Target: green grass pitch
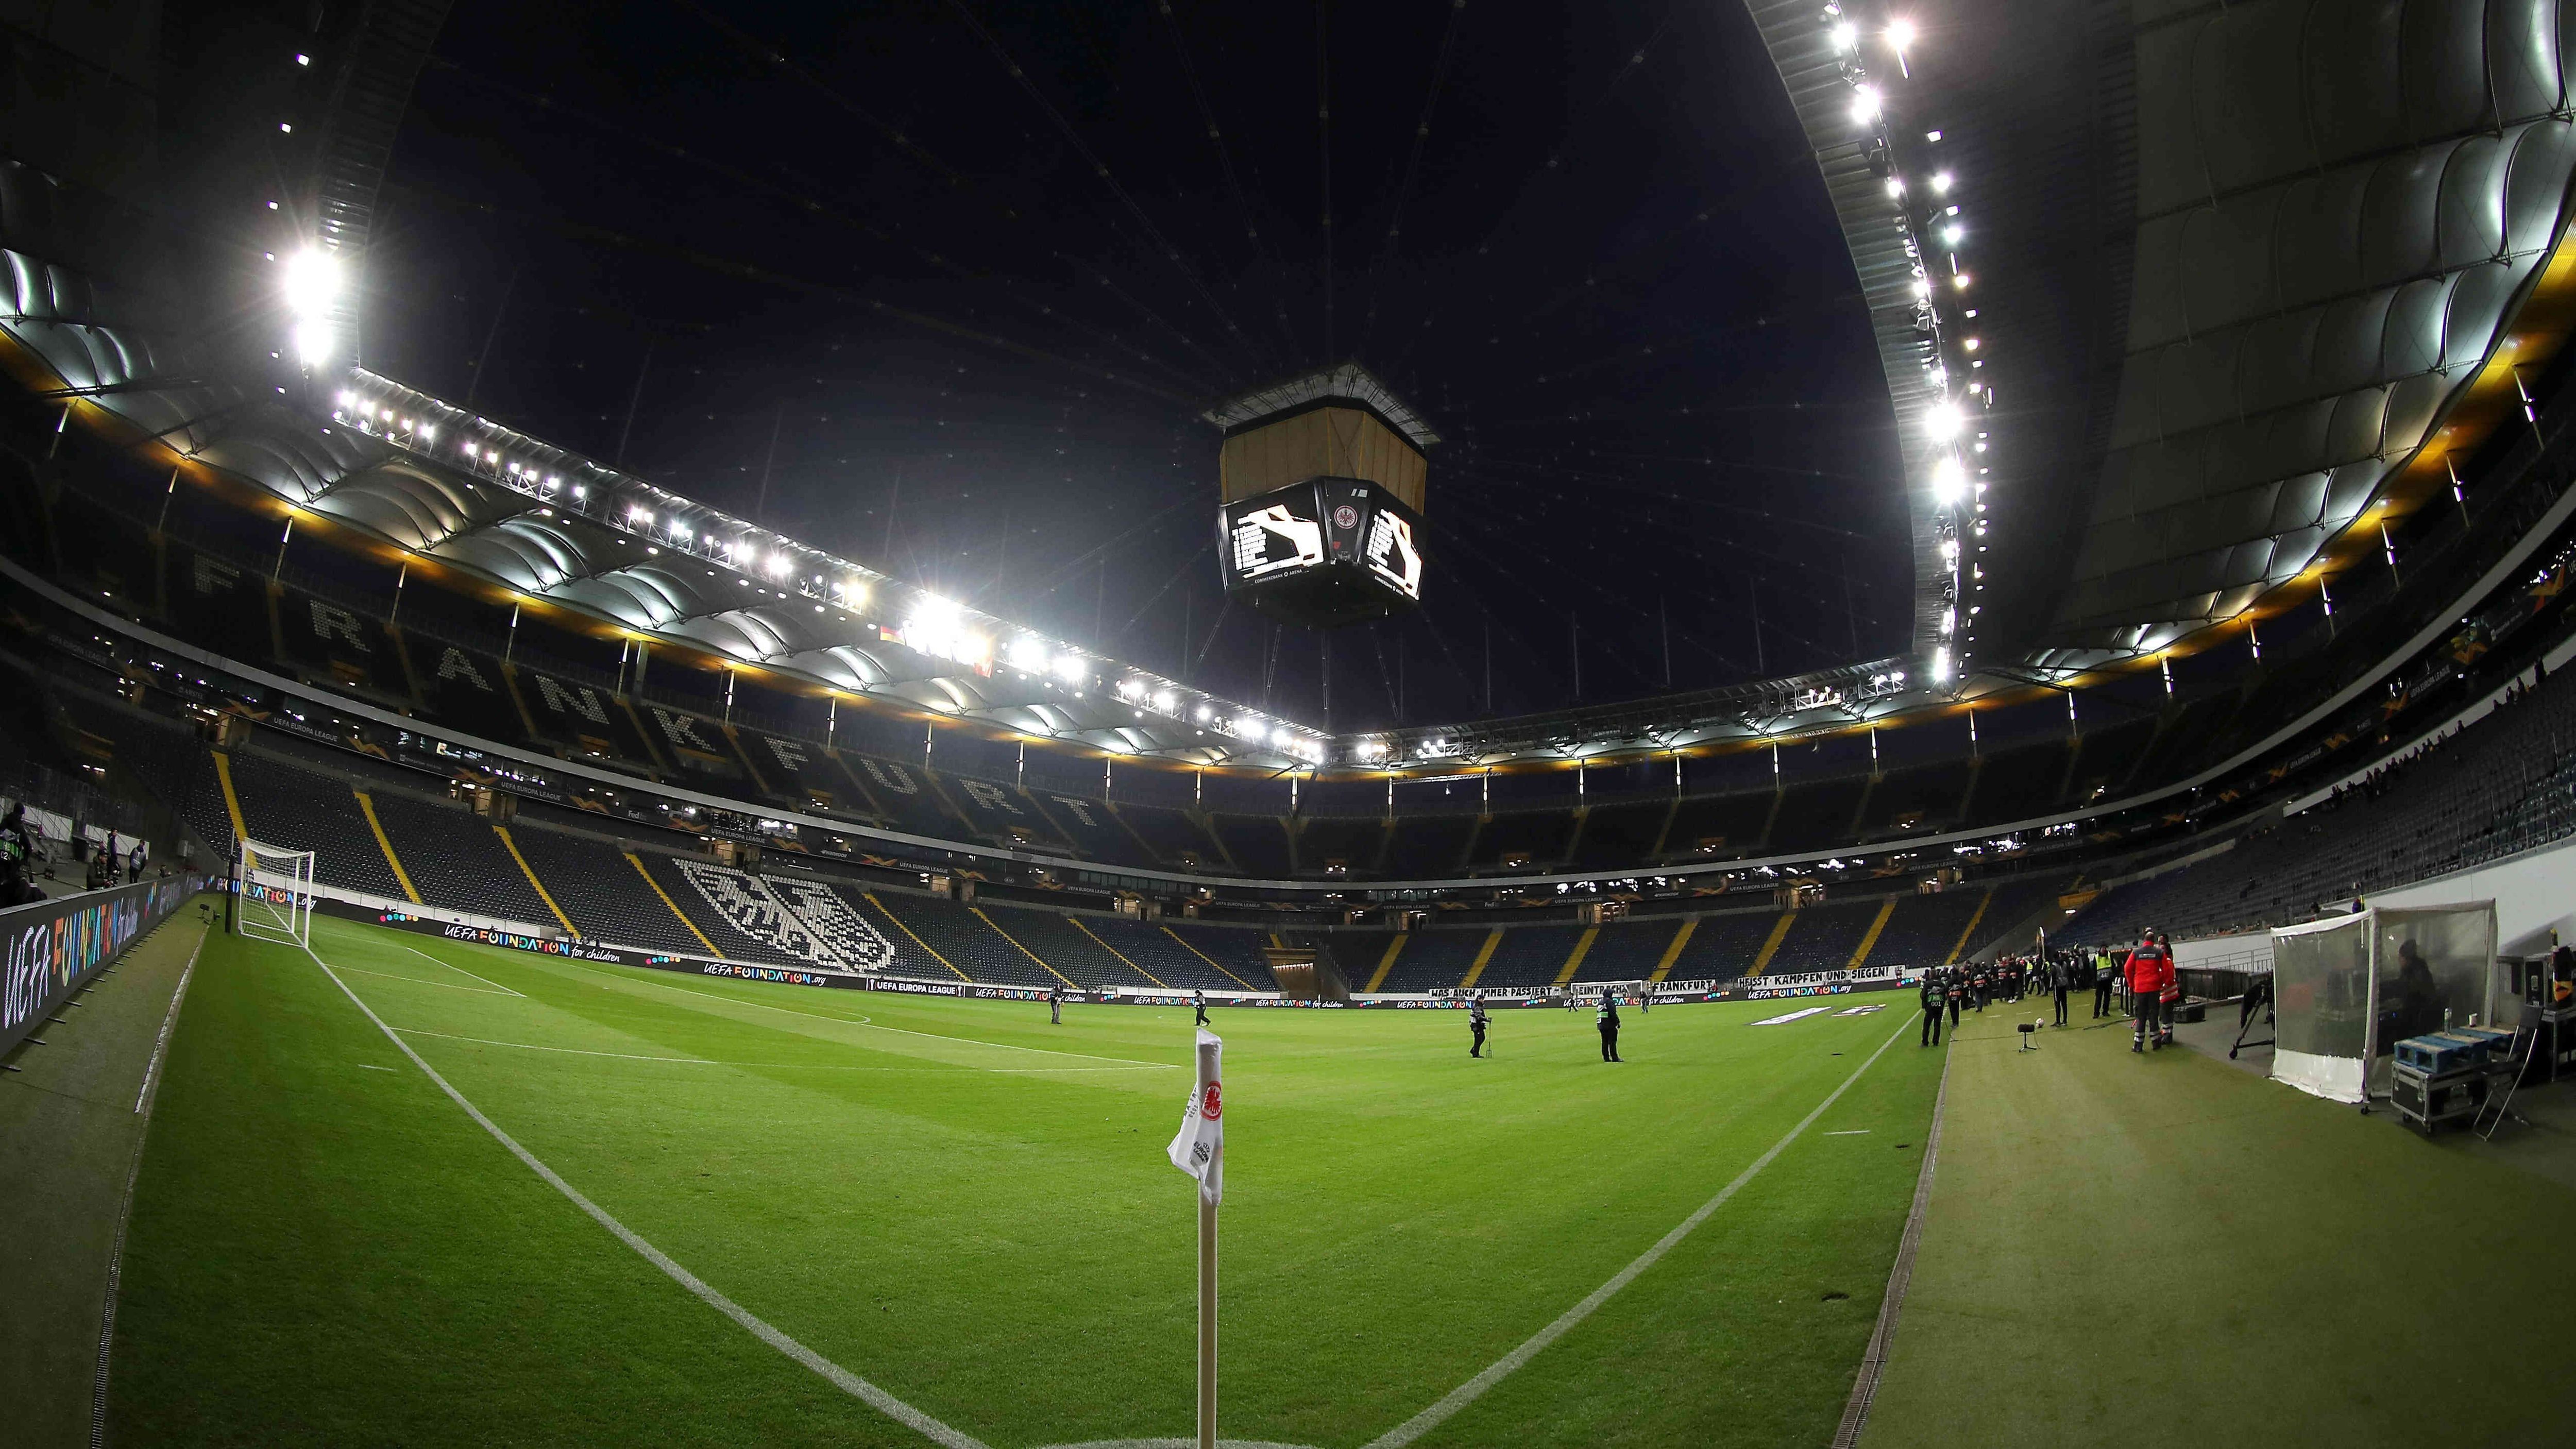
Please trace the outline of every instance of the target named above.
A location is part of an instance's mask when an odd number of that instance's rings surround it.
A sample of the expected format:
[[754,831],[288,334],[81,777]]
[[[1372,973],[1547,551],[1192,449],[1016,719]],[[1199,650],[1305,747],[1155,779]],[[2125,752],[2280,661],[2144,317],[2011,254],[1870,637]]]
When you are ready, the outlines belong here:
[[[1213,1012],[1228,1049],[1220,1423],[1227,1439],[1358,1449],[1423,1411],[1585,1299],[1775,1145],[1901,1030],[1900,1039],[1734,1197],[1597,1311],[1419,1442],[1428,1445],[1772,1445],[1828,1441],[1870,1332],[1918,1172],[1941,1063],[1914,1044],[1910,998],[1876,995],[1879,1013],[1750,1025],[1806,1003],[1690,1006],[1627,1015],[1624,1067],[1601,1064],[1589,1012],[1497,1012],[1494,1060],[1471,1060],[1456,1012]],[[1042,1005],[921,1000],[599,967],[323,920],[313,946],[367,1005],[504,1132],[668,1258],[818,1354],[994,1449],[1192,1433],[1194,1306],[1193,1187],[1162,1158],[1188,1087],[1188,1011],[1075,1007],[1053,1028]],[[170,1056],[135,1202],[117,1330],[113,1431],[131,1443],[921,1445],[929,1442],[703,1304],[506,1151],[413,1065],[301,950],[220,936],[209,939]]]

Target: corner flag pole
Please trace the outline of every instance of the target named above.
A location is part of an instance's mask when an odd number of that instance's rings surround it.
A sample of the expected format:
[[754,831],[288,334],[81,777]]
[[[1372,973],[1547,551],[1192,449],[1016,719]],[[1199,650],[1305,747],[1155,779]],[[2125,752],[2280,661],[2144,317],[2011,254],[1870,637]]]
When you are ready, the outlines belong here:
[[1223,1189],[1223,1147],[1221,1061],[1222,1040],[1202,1026],[1196,1030],[1196,1079],[1178,1132],[1166,1152],[1173,1165],[1197,1180],[1199,1205],[1198,1262],[1198,1374],[1197,1449],[1216,1449],[1218,1266],[1218,1211]]
[[1218,1246],[1218,1204],[1200,1194],[1198,1221],[1198,1374],[1197,1449],[1216,1449],[1217,1381]]

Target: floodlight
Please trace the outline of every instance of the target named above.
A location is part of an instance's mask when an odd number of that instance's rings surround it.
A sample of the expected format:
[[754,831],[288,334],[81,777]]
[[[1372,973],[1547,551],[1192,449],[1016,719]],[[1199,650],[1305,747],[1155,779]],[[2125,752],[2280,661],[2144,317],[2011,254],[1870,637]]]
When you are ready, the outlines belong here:
[[1840,51],[1850,51],[1855,48],[1857,35],[1853,25],[1846,21],[1835,24],[1829,29],[1829,37],[1834,47]]
[[1915,26],[1908,20],[1898,19],[1890,22],[1883,33],[1890,47],[1901,54],[1909,48],[1917,34]]
[[1878,119],[1882,110],[1882,95],[1875,86],[1862,85],[1854,88],[1851,114],[1855,123],[1866,125]]
[[1924,428],[1928,436],[1937,443],[1946,443],[1956,438],[1962,429],[1964,420],[1957,404],[1945,398],[1927,410],[1923,417]]
[[1950,190],[1954,181],[1953,174],[1947,171],[1937,172],[1932,178],[1931,183],[1936,195],[1946,195]]
[[1966,488],[1964,469],[1955,455],[1945,454],[1935,464],[1932,471],[1932,486],[1936,503],[1945,508],[1955,506],[1963,500]]
[[308,247],[290,256],[286,264],[283,286],[284,297],[291,312],[300,319],[312,319],[327,315],[339,297],[341,286],[340,270],[336,258],[315,248]]
[[1935,682],[1947,682],[1951,675],[1951,664],[1949,651],[1946,646],[1936,648],[1932,663],[1932,676]]
[[1068,653],[1057,657],[1053,662],[1053,670],[1059,680],[1069,684],[1080,685],[1088,680],[1088,669],[1086,661],[1079,656]]
[[292,330],[292,338],[299,361],[306,367],[318,366],[328,361],[332,350],[331,329],[326,321],[317,318],[298,322]]
[[1176,707],[1176,697],[1172,691],[1162,690],[1155,693],[1152,699],[1153,708],[1168,715]]

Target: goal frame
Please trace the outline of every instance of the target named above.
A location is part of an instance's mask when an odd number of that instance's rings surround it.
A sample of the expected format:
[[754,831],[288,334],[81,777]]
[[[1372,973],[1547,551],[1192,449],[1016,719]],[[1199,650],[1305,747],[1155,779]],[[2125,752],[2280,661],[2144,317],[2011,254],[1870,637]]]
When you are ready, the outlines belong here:
[[236,842],[231,871],[232,928],[238,936],[309,948],[311,919],[318,896],[317,853],[245,838]]

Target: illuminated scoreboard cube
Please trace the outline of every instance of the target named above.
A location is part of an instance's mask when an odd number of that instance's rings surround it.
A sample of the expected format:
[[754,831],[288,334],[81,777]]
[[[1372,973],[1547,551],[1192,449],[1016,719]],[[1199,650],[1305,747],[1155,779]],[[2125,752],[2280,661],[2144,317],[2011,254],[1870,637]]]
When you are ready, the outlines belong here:
[[1269,617],[1316,628],[1374,620],[1419,604],[1424,580],[1423,511],[1427,472],[1424,450],[1440,440],[1422,419],[1359,365],[1346,363],[1254,390],[1219,404],[1202,416],[1227,431],[1221,454],[1220,558],[1226,590]]

